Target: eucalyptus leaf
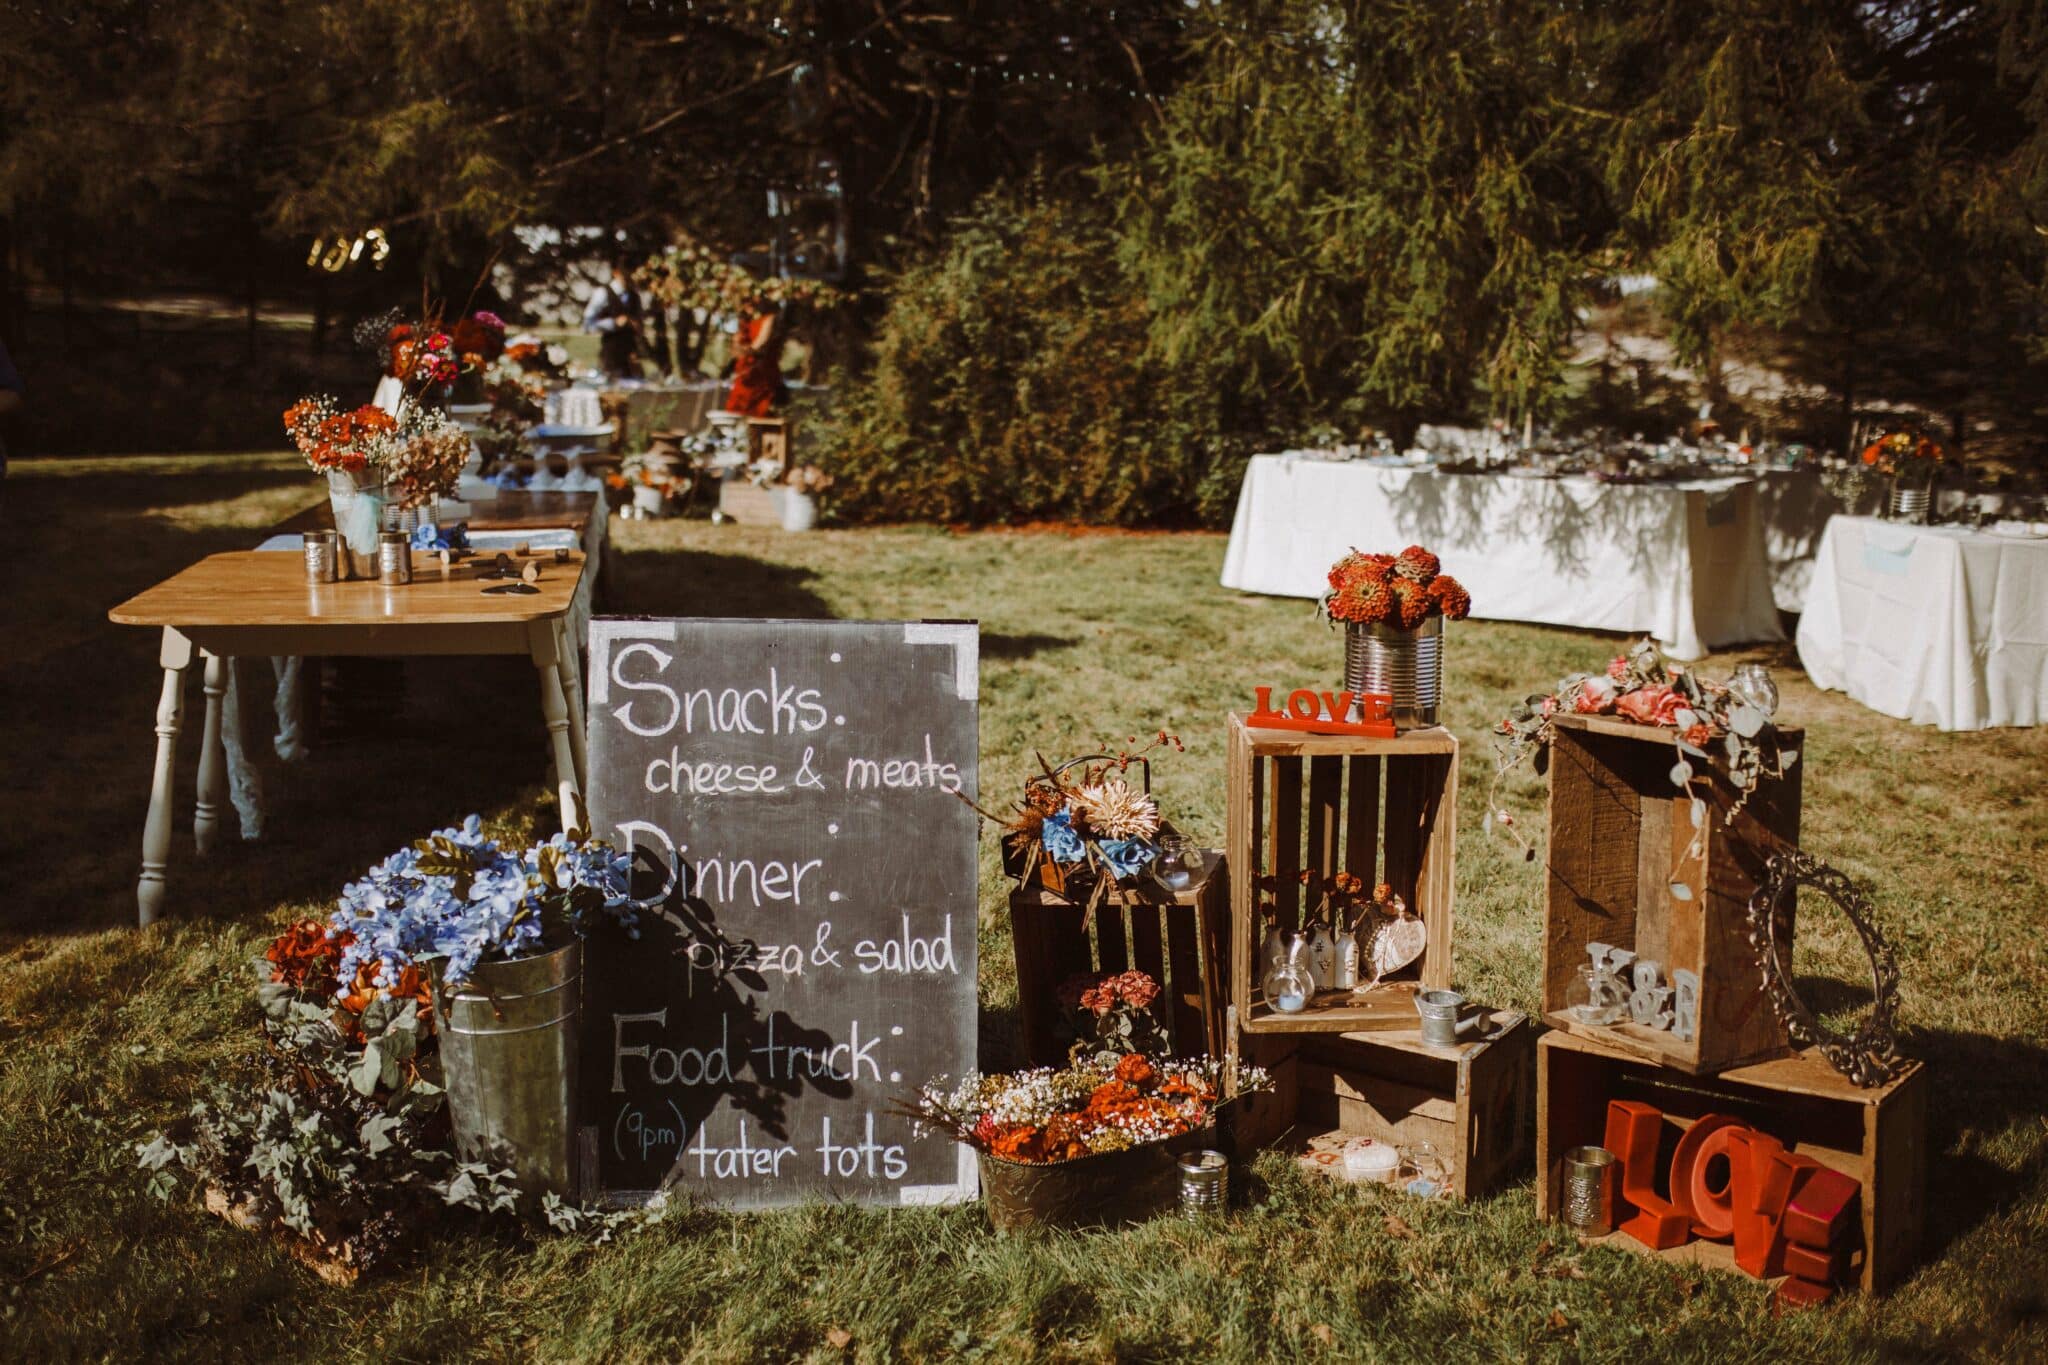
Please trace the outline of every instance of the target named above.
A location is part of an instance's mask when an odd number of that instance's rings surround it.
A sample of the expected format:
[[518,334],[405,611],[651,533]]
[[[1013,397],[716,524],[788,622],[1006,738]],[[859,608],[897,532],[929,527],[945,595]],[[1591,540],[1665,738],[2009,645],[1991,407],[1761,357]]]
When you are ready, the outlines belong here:
[[350,1080],[358,1092],[366,1097],[374,1094],[384,1075],[384,1067],[379,1044],[373,1040],[365,1048],[361,1060],[350,1070]]
[[366,1151],[372,1155],[379,1155],[395,1146],[391,1135],[402,1125],[400,1120],[387,1114],[373,1114],[362,1123],[358,1136]]
[[1730,718],[1730,727],[1733,734],[1744,739],[1754,739],[1761,733],[1767,723],[1768,718],[1760,711],[1746,703],[1739,703],[1734,709]]
[[1677,749],[1688,757],[1698,760],[1701,764],[1710,764],[1712,760],[1707,751],[1680,739],[1677,744]]
[[1688,902],[1693,899],[1693,891],[1687,884],[1675,880],[1669,883],[1669,892],[1674,899],[1681,901]]
[[1697,712],[1688,707],[1679,707],[1674,714],[1674,723],[1680,731],[1685,731],[1690,729],[1696,724],[1700,723],[1701,719]]
[[1704,826],[1706,820],[1707,808],[1705,801],[1695,796],[1690,803],[1691,824],[1697,829]]
[[1781,769],[1789,769],[1798,761],[1801,751],[1796,748],[1780,749],[1779,758]]
[[1688,786],[1693,776],[1693,770],[1689,763],[1682,759],[1669,770],[1669,775],[1674,785],[1680,788],[1684,788]]

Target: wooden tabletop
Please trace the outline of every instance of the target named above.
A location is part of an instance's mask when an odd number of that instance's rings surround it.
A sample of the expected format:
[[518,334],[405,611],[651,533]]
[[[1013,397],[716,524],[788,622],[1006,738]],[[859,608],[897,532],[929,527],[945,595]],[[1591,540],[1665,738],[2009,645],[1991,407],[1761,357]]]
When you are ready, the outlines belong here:
[[[576,530],[580,539],[590,521],[604,505],[599,493],[589,492],[501,490],[494,498],[470,500],[471,514],[464,519],[471,530],[521,530],[569,527]],[[334,524],[330,501],[324,498],[277,525],[276,533],[331,528]]]
[[414,556],[414,583],[390,587],[367,581],[312,584],[306,581],[303,556],[294,553],[242,551],[211,555],[110,610],[109,619],[120,624],[190,628],[264,626],[385,626],[525,623],[561,615],[570,608],[584,567],[584,555],[572,551],[565,562],[556,562],[550,552],[526,557],[541,564],[537,594],[483,592],[503,580],[481,580],[477,574],[496,560],[494,555],[477,556],[456,565],[445,580],[437,560],[425,551]]

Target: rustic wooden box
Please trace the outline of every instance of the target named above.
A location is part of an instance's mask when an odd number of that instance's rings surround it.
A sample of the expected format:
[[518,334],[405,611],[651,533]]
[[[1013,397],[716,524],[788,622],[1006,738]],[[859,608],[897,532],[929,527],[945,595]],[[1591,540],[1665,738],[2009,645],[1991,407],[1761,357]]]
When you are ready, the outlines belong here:
[[786,417],[749,417],[746,429],[749,462],[770,460],[787,467],[791,460],[794,430],[794,420]]
[[1135,969],[1154,977],[1163,991],[1156,1006],[1178,1056],[1223,1056],[1229,869],[1222,852],[1205,851],[1203,880],[1174,893],[1146,879],[1130,889],[1114,888],[1096,908],[1091,925],[1084,925],[1084,909],[1041,887],[1020,887],[1011,894],[1010,914],[1017,973],[1021,1040],[1028,1065],[1064,1065],[1068,1044],[1060,1037],[1066,1014],[1058,999],[1059,986],[1074,975]]
[[725,517],[742,526],[779,526],[781,522],[779,488],[767,488],[754,483],[741,472],[734,471],[727,474],[719,483],[718,509]]
[[[1717,772],[1706,817],[1704,859],[1679,860],[1695,837],[1689,797],[1674,786],[1670,774],[1679,757],[1676,731],[1601,717],[1561,716],[1555,720],[1550,766],[1548,863],[1542,1007],[1546,1024],[1664,1065],[1703,1075],[1790,1051],[1787,1035],[1769,1007],[1747,935],[1747,907],[1772,853],[1798,841],[1803,764],[1796,764],[1784,778],[1763,781],[1730,827],[1723,820],[1737,793]],[[1688,969],[1699,978],[1698,1025],[1691,1041],[1634,1024],[1601,1027],[1582,1024],[1563,1013],[1577,968],[1588,964],[1587,945],[1598,941],[1661,963],[1667,983],[1675,969]],[[1693,889],[1692,898],[1681,901],[1669,889],[1675,873]],[[1778,731],[1785,747],[1800,748],[1804,733],[1796,728]],[[1790,953],[1790,900],[1780,942]]]
[[1294,1057],[1295,1138],[1305,1143],[1324,1133],[1365,1136],[1400,1146],[1426,1140],[1449,1166],[1451,1191],[1460,1199],[1476,1198],[1501,1187],[1528,1155],[1533,1113],[1535,1028],[1523,1013],[1487,1010],[1478,1016],[1475,1040],[1448,1049],[1424,1044],[1416,1030],[1347,1035],[1311,1034],[1301,1039]]
[[[1413,991],[1450,986],[1458,742],[1445,728],[1409,731],[1387,739],[1254,729],[1237,713],[1229,717],[1227,850],[1231,868],[1230,994],[1241,1027],[1252,1033],[1344,1032],[1412,1028],[1417,1024]],[[1303,1012],[1284,1016],[1267,1007],[1258,984],[1258,878],[1275,876],[1281,928],[1294,929],[1305,907],[1297,875],[1306,869],[1319,877],[1342,870],[1358,875],[1368,886],[1387,882],[1425,922],[1428,947],[1419,961],[1369,995],[1325,992]]]
[[[1578,1037],[1551,1031],[1537,1045],[1537,1187],[1539,1215],[1550,1220],[1560,1216],[1562,1155],[1573,1146],[1602,1143],[1609,1099],[1634,1099],[1664,1110],[1667,1130],[1659,1159],[1667,1165],[1679,1135],[1703,1114],[1724,1113],[1737,1117],[1862,1184],[1861,1230],[1851,1270],[1865,1292],[1882,1293],[1903,1278],[1916,1262],[1924,1223],[1928,1074],[1918,1062],[1886,1087],[1860,1090],[1812,1051],[1738,1068],[1710,1078],[1684,1076]],[[1725,1243],[1697,1240],[1656,1253],[1619,1230],[1600,1240],[1655,1255],[1734,1270],[1733,1248]]]

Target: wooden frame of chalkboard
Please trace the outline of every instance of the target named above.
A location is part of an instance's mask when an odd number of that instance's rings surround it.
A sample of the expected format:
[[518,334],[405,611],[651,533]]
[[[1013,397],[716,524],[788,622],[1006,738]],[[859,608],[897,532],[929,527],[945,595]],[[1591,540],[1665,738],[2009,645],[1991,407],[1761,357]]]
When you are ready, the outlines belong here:
[[972,1151],[939,1138],[916,1139],[899,1108],[925,1080],[969,1071],[977,1064],[977,816],[959,796],[978,797],[978,628],[972,623],[597,618],[589,629],[588,748],[593,832],[634,850],[642,937],[594,936],[586,965],[579,1131],[584,1186],[616,1204],[639,1203],[670,1187],[735,1208],[775,1207],[813,1198],[895,1205],[971,1199],[978,1185]]

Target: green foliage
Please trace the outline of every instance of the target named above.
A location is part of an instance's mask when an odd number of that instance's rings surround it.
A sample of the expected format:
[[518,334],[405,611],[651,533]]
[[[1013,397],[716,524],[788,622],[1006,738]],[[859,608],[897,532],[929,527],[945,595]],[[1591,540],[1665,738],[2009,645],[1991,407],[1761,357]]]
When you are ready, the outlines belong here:
[[1334,5],[1314,0],[1246,0],[1190,39],[1197,62],[1123,187],[1120,256],[1151,302],[1158,354],[1170,365],[1201,358],[1221,370],[1229,401],[1356,429],[1366,420],[1461,414],[1480,383],[1507,412],[1519,413],[1551,391],[1605,211],[1584,158],[1582,122],[1556,107],[1561,68],[1553,18],[1538,7],[1492,4]]
[[942,251],[895,278],[875,344],[872,371],[856,385],[841,380],[838,410],[822,437],[821,459],[835,472],[832,509],[844,519],[1015,522],[1048,519],[1127,525],[1218,520],[1226,517],[1250,440],[1223,426],[1212,368],[1199,357],[1166,364],[1149,347],[1150,315],[1141,293],[1120,273],[1110,216],[1098,202],[1059,197],[1035,185],[1031,194],[994,194],[955,224]]
[[[134,1147],[153,1196],[171,1198],[180,1168],[219,1198],[244,1224],[286,1228],[357,1271],[368,1269],[420,1236],[440,1208],[455,1207],[486,1215],[521,1216],[521,1193],[513,1171],[459,1159],[446,1149],[449,1135],[434,1046],[413,999],[373,998],[358,1018],[359,1040],[344,1032],[331,1002],[268,979],[269,963],[256,961],[267,1083],[252,1090],[233,1082],[216,1083],[173,1134],[157,1132]],[[633,1217],[577,1208],[550,1194],[537,1211],[550,1228],[607,1240]]]

